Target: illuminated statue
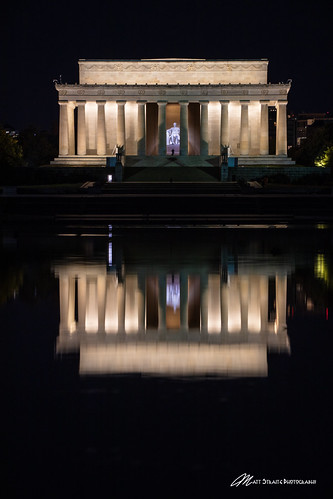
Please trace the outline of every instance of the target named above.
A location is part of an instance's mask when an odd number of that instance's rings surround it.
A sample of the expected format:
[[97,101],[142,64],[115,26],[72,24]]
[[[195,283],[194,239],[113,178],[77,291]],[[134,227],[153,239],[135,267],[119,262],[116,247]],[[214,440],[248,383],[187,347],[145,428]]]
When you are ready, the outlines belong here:
[[180,128],[176,126],[178,125],[175,123],[173,123],[173,127],[167,130],[166,135],[167,133],[167,145],[176,145],[180,144]]

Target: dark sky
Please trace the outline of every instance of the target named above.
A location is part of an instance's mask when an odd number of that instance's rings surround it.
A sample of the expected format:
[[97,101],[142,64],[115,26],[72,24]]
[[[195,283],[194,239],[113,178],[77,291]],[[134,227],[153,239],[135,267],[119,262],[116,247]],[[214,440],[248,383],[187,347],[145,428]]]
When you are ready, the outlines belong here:
[[63,82],[73,83],[78,82],[78,59],[131,59],[167,57],[186,57],[216,59],[246,59],[269,58],[269,81],[273,83],[286,82],[290,77],[293,81],[289,97],[289,110],[295,112],[320,112],[333,111],[333,38],[333,6],[325,1],[309,2],[283,1],[276,2],[264,1],[179,0],[150,2],[98,0],[88,2],[66,0],[35,2],[23,2],[16,0],[2,7],[2,25],[4,55],[1,76],[0,122],[21,129],[31,124],[41,128],[51,129],[57,126],[58,113],[57,96],[52,80],[61,74]]

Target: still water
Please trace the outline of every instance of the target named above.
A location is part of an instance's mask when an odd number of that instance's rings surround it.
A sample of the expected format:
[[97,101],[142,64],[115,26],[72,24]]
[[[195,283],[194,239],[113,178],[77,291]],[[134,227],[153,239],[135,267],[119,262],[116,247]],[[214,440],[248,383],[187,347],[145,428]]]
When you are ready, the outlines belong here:
[[153,491],[156,498],[168,492],[175,497],[190,497],[199,492],[205,497],[232,496],[235,478],[247,473],[252,477],[237,488],[255,487],[257,494],[267,495],[267,487],[298,498],[300,492],[314,498],[329,480],[329,463],[325,456],[331,431],[329,410],[331,365],[329,341],[332,332],[333,258],[333,232],[331,227],[176,227],[124,227],[105,225],[90,227],[64,227],[57,231],[20,228],[2,231],[1,248],[0,317],[3,352],[5,399],[5,479],[12,497],[23,497],[33,492],[36,497],[92,497],[128,497]]

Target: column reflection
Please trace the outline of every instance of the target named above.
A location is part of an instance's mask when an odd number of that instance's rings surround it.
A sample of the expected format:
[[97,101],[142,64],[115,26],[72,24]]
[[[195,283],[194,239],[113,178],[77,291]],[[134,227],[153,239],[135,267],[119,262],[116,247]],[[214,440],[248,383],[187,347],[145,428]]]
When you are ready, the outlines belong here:
[[[225,262],[215,262],[214,267],[183,263],[173,264],[172,273],[162,261],[158,266],[142,265],[124,257],[120,269],[109,265],[109,246],[106,247],[106,263],[58,263],[54,268],[59,281],[60,324],[57,345],[57,353],[80,350],[80,374],[140,373],[164,375],[200,375],[211,374],[227,376],[268,376],[267,351],[290,352],[286,323],[288,266],[276,265],[266,261],[263,267],[234,262],[226,268]],[[117,253],[113,247],[113,257]]]

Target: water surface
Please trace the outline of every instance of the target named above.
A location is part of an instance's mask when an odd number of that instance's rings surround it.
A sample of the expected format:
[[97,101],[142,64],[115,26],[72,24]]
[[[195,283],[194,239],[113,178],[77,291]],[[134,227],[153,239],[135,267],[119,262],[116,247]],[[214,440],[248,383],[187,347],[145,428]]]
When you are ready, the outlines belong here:
[[[229,486],[238,475],[249,473],[256,479],[294,479],[317,480],[317,485],[302,485],[316,496],[320,486],[328,482],[328,464],[324,455],[329,443],[330,353],[328,344],[332,328],[332,228],[325,226],[309,228],[280,226],[226,227],[121,227],[104,224],[97,226],[63,226],[56,234],[48,229],[8,228],[2,230],[0,314],[5,365],[6,422],[5,475],[14,497],[23,497],[33,489],[38,496],[77,497],[86,492],[101,496],[103,490],[113,497],[132,497],[137,490],[164,490],[186,498],[199,491],[207,497],[215,497],[216,487],[228,496],[234,489]],[[257,493],[267,493],[263,485],[252,485]],[[296,498],[298,485],[290,485]]]

